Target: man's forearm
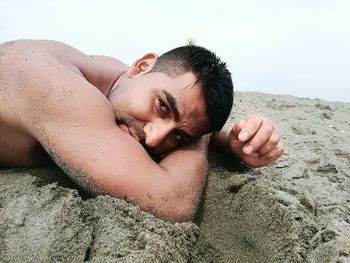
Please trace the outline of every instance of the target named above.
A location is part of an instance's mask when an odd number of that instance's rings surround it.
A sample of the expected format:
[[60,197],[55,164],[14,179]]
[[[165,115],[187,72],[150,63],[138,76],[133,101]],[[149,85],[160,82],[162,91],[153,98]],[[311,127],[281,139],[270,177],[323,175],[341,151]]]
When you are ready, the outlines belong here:
[[206,180],[207,166],[208,162],[207,157],[209,140],[209,136],[204,136],[195,142],[187,146],[181,148],[171,153],[158,164],[169,172],[171,184],[173,186],[171,190],[172,194],[170,195],[176,198],[180,205],[176,207],[181,211],[177,211],[180,213],[188,216],[182,220],[191,220],[193,217],[198,207]]

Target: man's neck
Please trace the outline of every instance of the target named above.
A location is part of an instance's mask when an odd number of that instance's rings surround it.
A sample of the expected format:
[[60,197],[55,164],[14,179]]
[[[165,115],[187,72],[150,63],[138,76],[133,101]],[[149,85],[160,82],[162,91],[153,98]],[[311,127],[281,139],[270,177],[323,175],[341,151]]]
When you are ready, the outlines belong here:
[[125,71],[124,73],[120,75],[120,76],[116,78],[110,87],[109,86],[108,92],[106,96],[108,98],[111,93],[114,89],[118,88],[119,85],[128,78],[127,74]]
[[93,60],[93,66],[87,67],[84,64],[80,66],[81,73],[83,74],[87,81],[93,85],[99,90],[107,97],[112,89],[124,78],[125,73],[129,67],[125,64],[118,60],[110,57],[102,56],[90,56]]

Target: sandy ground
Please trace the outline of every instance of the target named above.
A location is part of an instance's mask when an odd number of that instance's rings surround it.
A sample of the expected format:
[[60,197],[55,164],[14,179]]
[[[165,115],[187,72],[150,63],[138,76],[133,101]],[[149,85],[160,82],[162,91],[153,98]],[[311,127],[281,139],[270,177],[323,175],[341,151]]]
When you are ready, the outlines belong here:
[[257,93],[237,93],[235,105],[230,121],[234,122],[249,112],[260,112],[271,117],[284,135],[286,146],[286,155],[273,166],[257,169],[252,169],[237,161],[226,159],[214,153],[210,154],[210,166],[207,188],[195,223],[172,224],[159,220],[124,201],[105,196],[90,198],[67,179],[65,175],[56,168],[4,170],[0,171],[0,262],[215,262],[350,262],[350,104],[297,98],[289,96],[276,96]]

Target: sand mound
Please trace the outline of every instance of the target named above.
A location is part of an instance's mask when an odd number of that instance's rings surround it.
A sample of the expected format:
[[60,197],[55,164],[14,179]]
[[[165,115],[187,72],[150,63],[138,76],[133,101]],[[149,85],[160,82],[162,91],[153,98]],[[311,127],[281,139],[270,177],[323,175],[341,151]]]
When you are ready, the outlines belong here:
[[286,155],[274,166],[257,169],[252,169],[239,162],[225,159],[215,154],[211,154],[207,189],[195,223],[171,224],[160,220],[123,201],[106,196],[102,196],[95,199],[89,198],[68,180],[66,176],[56,168],[9,170],[0,171],[0,262],[211,262],[350,262],[350,254],[350,103],[335,103],[318,100],[300,99],[289,96],[276,96],[257,93],[237,93],[235,107],[231,117],[232,122],[250,112],[260,112],[274,119],[284,136],[286,144]]

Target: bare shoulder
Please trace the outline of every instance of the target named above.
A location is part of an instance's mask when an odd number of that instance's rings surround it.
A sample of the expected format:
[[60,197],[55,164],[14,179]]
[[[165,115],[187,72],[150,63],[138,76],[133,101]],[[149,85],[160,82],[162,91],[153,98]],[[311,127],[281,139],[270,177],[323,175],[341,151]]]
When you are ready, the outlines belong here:
[[[12,117],[19,118],[18,122],[37,140],[45,147],[52,136],[58,136],[57,131],[61,132],[59,140],[65,136],[72,136],[71,127],[78,127],[74,131],[80,130],[89,131],[91,139],[100,133],[106,134],[106,131],[111,131],[108,136],[119,139],[113,131],[117,129],[111,105],[105,96],[94,82],[99,85],[107,84],[114,79],[104,75],[100,75],[104,68],[97,61],[68,45],[59,42],[40,40],[20,40],[5,45],[2,50],[4,54],[1,58],[1,84],[2,96],[10,98],[11,103],[5,107],[11,107]],[[83,63],[93,73],[87,74],[82,67]],[[72,146],[67,145],[67,150]]]
[[[83,63],[84,54],[66,44],[60,42],[47,40],[17,40],[4,43],[0,46],[1,54],[1,58],[0,62],[3,69],[3,73],[1,77],[4,78],[11,76],[15,76],[20,81],[24,77],[28,80],[29,75],[36,70],[51,70],[54,65],[60,64],[78,73],[79,73],[78,66],[78,62]],[[11,83],[13,89],[21,85],[15,85],[15,83]]]
[[[2,70],[1,79],[2,83],[7,83],[9,92],[16,99],[18,103],[25,105],[29,102],[37,102],[41,107],[54,108],[58,102],[63,103],[75,103],[73,97],[66,94],[85,94],[87,99],[91,94],[90,100],[96,100],[106,105],[106,100],[101,92],[111,85],[117,76],[115,72],[109,71],[100,63],[89,56],[70,46],[61,42],[45,40],[20,40],[6,43],[0,47],[2,54],[0,61]],[[71,101],[66,99],[69,97],[73,100]],[[36,104],[30,103],[31,107]]]
[[97,82],[102,80],[106,82],[117,77],[128,68],[124,63],[117,59],[107,56],[90,56],[67,44],[61,42],[49,40],[17,40],[0,44],[0,54],[3,61],[0,63],[12,64],[17,67],[28,65],[35,63],[38,68],[44,67],[49,63],[53,61],[58,62],[68,68],[85,77],[86,80],[93,84],[101,84]]
[[[22,91],[23,99],[26,100],[23,104],[28,106],[28,112],[35,112],[36,115],[41,113],[41,118],[47,117],[47,122],[53,118],[57,121],[72,121],[78,118],[80,122],[85,121],[87,125],[90,122],[93,115],[100,116],[101,120],[107,120],[112,123],[114,119],[109,102],[100,90],[90,82],[79,68],[79,63],[75,63],[74,59],[80,59],[79,54],[63,55],[58,56],[53,53],[44,52],[29,58],[29,63],[20,67],[23,72],[23,79],[26,89]],[[32,115],[31,119],[36,117]]]
[[[60,98],[60,94],[72,86],[71,84],[74,78],[80,77],[80,83],[77,87],[84,85],[84,80],[77,67],[73,62],[73,56],[81,56],[74,49],[62,43],[53,41],[37,40],[19,40],[3,43],[0,47],[0,89],[5,107],[0,107],[0,111],[8,117],[25,124],[31,114],[35,111],[37,115],[41,111],[46,111],[54,105],[54,101]],[[63,82],[67,83],[60,88],[57,86]]]
[[[49,122],[53,119],[60,121],[77,118],[84,119],[87,123],[91,118],[83,118],[85,113],[91,110],[102,119],[106,118],[109,122],[113,121],[112,112],[109,103],[105,97],[84,75],[79,66],[87,61],[91,61],[90,57],[67,45],[59,42],[42,40],[19,40],[12,42],[6,43],[1,47],[2,55],[0,59],[1,76],[1,91],[3,97],[8,97],[6,108],[11,108],[11,112],[16,111],[13,115],[20,116],[20,121],[27,129],[33,129],[34,123]],[[99,75],[100,66],[95,62],[91,62],[89,67],[94,67],[96,74]],[[88,109],[85,106],[90,105]]]
[[102,55],[90,55],[89,57],[94,61],[98,63],[99,63],[105,67],[107,67],[114,70],[125,70],[129,68],[125,63],[116,58],[110,56]]

